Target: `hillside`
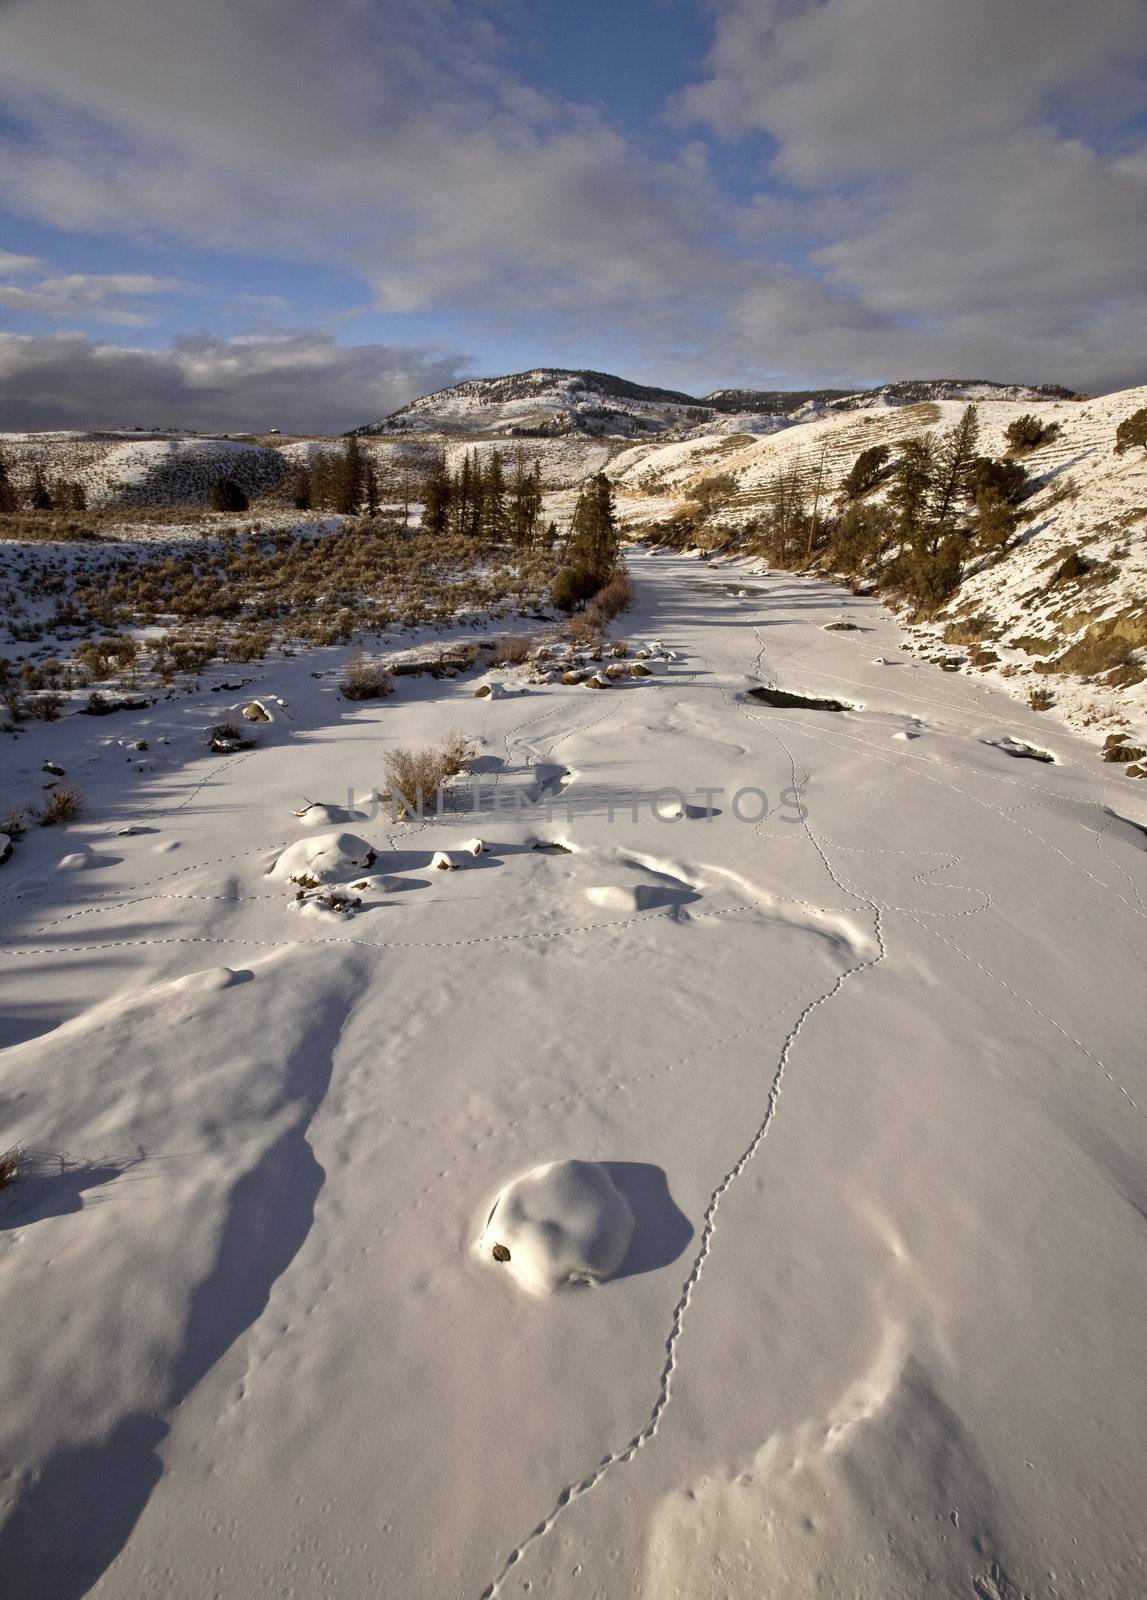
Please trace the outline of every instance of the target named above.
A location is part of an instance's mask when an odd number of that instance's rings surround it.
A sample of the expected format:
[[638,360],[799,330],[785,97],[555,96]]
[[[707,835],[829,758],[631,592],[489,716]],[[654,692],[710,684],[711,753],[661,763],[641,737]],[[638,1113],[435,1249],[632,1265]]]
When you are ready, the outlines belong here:
[[[836,514],[840,485],[861,451],[878,444],[895,450],[907,436],[950,430],[970,401],[978,407],[982,453],[1003,456],[1006,428],[1023,413],[1058,427],[1057,437],[1021,458],[1027,477],[1016,533],[997,552],[970,552],[956,593],[934,615],[911,617],[917,649],[942,657],[951,671],[989,675],[1014,695],[1051,711],[1074,728],[1121,748],[1147,745],[1143,674],[1147,632],[1147,463],[1141,451],[1118,456],[1113,449],[1116,424],[1147,401],[1147,388],[1086,400],[1057,389],[946,380],[906,381],[863,392],[718,390],[700,399],[598,373],[538,368],[530,373],[470,381],[422,399],[357,435],[378,476],[382,507],[416,522],[423,474],[441,452],[454,473],[468,451],[482,461],[496,449],[541,465],[546,519],[566,528],[585,477],[604,469],[614,482],[620,519],[632,538],[672,542],[758,557],[778,475],[800,478],[808,496],[824,463],[818,515],[822,530]],[[290,487],[299,466],[345,445],[331,437],[234,439],[56,433],[0,436],[14,485],[25,495],[35,470],[80,484],[90,507],[103,511],[102,535],[134,538],[132,517],[149,508],[204,507],[213,481],[225,474],[241,484],[266,525],[297,525]],[[831,552],[818,551],[808,565],[817,575],[855,583],[864,573],[835,569]],[[168,539],[201,530],[158,523],[145,536]],[[868,498],[879,504],[886,484]]]
[[828,410],[880,405],[900,406],[924,399],[975,398],[1039,399],[1068,397],[1069,391],[1051,387],[1010,386],[951,379],[909,381],[867,390],[820,389],[808,391],[719,389],[699,398],[671,390],[643,386],[609,374],[594,371],[544,368],[502,377],[471,379],[421,398],[357,432],[366,435],[412,432],[473,433],[515,436],[542,436],[575,433],[620,437],[636,437],[717,424],[756,430]]
[[[1147,458],[1142,449],[1116,455],[1114,441],[1117,423],[1147,403],[1146,386],[1086,401],[1032,400],[1025,395],[979,403],[980,452],[1001,458],[1007,450],[1005,430],[1022,413],[1059,426],[1057,437],[1020,458],[1028,479],[1018,534],[999,553],[971,555],[956,593],[935,616],[913,623],[919,649],[935,653],[940,646],[951,670],[990,675],[1022,699],[1048,703],[1069,725],[1096,735],[1133,731],[1136,747],[1147,741]],[[797,474],[810,494],[823,454],[822,518],[832,513],[843,479],[863,449],[882,444],[893,450],[907,435],[951,429],[964,411],[964,396],[905,405],[839,409],[764,437],[705,433],[670,443],[632,447],[616,455],[610,465],[621,516],[635,538],[655,535],[717,488],[716,509],[690,536],[696,544],[733,553],[750,551],[769,509],[778,475]],[[811,569],[831,577],[832,563],[821,558]]]

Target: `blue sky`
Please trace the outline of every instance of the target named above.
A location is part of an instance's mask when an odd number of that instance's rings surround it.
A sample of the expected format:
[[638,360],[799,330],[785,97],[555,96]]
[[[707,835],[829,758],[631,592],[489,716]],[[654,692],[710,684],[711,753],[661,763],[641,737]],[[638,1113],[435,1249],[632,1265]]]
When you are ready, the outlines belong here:
[[714,386],[804,387],[936,374],[1063,382],[1094,391],[1143,381],[1147,303],[1142,262],[1147,254],[1147,9],[1137,0],[1070,8],[1034,0],[778,0],[585,0],[575,8],[518,0],[327,0],[87,0],[7,0],[0,24],[0,427],[114,424],[125,405],[196,426],[237,426],[348,427],[466,373],[587,365],[699,392]]

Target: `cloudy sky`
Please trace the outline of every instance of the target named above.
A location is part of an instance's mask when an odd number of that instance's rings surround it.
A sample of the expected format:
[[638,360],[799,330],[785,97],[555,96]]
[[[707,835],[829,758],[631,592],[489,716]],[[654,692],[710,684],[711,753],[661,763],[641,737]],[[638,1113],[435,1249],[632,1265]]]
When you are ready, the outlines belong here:
[[0,428],[176,423],[203,428],[343,429],[460,377],[543,365],[590,366],[697,392],[718,386],[797,387],[935,374],[1062,382],[1094,392],[1147,381],[1147,13],[1145,0],[584,0],[84,0],[0,0]]

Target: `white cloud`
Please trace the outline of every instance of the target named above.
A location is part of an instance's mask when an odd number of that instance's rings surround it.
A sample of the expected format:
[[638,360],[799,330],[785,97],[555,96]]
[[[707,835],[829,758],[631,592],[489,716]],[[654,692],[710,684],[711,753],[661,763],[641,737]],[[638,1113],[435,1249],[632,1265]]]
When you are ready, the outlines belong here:
[[[58,227],[159,237],[354,270],[386,312],[432,311],[547,328],[553,341],[539,361],[565,346],[631,351],[668,381],[839,378],[860,380],[937,370],[993,377],[1055,378],[1092,389],[1142,375],[1125,348],[1147,312],[1141,265],[1147,242],[1147,171],[1133,116],[1143,106],[1147,11],[1141,0],[1094,0],[1088,7],[1011,0],[713,0],[714,47],[696,83],[678,98],[683,147],[656,155],[591,109],[561,101],[514,77],[498,52],[505,10],[467,0],[277,1],[273,8],[218,0],[91,0],[77,29],[71,0],[12,0],[0,10],[0,81],[16,132],[0,140],[0,191],[16,207]],[[7,304],[101,321],[147,319],[152,292],[78,283],[0,261]],[[757,196],[736,207],[723,192],[698,130],[721,140],[768,135]]]
[[[677,114],[732,138],[763,130],[775,143],[761,186],[781,179],[790,187],[782,201],[766,196],[749,211],[761,239],[811,241],[806,268],[826,290],[824,325],[804,328],[809,356],[832,338],[836,369],[906,373],[937,369],[1003,377],[1059,377],[1090,388],[1144,376],[1133,342],[1147,320],[1147,169],[1123,144],[1145,102],[1141,65],[1147,57],[1147,8],[1138,0],[1099,0],[1088,6],[1047,5],[1046,0],[864,0],[716,0],[714,45],[703,78],[678,97]],[[743,324],[788,350],[802,327],[803,298],[785,278],[752,287],[739,304]],[[777,303],[773,320],[761,313],[771,295]]]
[[34,337],[0,333],[0,430],[172,425],[227,432],[278,426],[286,431],[338,431],[373,420],[418,395],[458,380],[463,359],[449,353],[372,344],[345,347],[320,334],[302,334],[222,340],[206,335],[178,339],[170,349],[158,351],[95,342],[81,333]]
[[185,296],[203,293],[195,285],[178,278],[136,273],[93,274],[57,272],[31,257],[11,257],[8,265],[0,254],[0,274],[20,278],[16,283],[0,281],[0,305],[19,311],[58,318],[77,319],[130,326],[143,325],[152,319],[137,308],[139,300],[176,295]]
[[70,0],[37,0],[8,7],[0,24],[0,72],[25,132],[0,144],[0,187],[19,208],[69,229],[160,229],[213,246],[351,264],[372,283],[382,309],[406,311],[444,302],[506,305],[525,295],[534,306],[597,307],[695,288],[721,263],[705,234],[713,201],[691,167],[642,156],[593,112],[555,100],[519,82],[498,64],[494,31],[465,4],[436,0],[414,6],[383,0],[367,9],[349,0],[279,0],[272,14],[226,0],[90,0],[82,30],[74,26]]
[[12,276],[39,271],[44,265],[38,258],[14,253],[4,250],[0,250],[0,273]]

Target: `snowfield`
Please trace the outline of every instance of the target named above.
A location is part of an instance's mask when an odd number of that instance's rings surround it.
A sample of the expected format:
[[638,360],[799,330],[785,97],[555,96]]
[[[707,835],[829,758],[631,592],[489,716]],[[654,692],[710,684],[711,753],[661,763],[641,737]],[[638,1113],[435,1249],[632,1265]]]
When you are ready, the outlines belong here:
[[[258,1595],[796,1600],[800,1597],[1134,1600],[1146,1591],[1147,1054],[1142,1037],[1147,910],[1147,789],[1097,764],[1091,744],[979,675],[948,674],[914,656],[880,605],[808,578],[640,552],[630,558],[637,602],[613,627],[658,662],[655,675],[586,685],[520,680],[524,692],[475,698],[475,679],[400,678],[391,699],[351,705],[338,698],[336,651],[243,667],[244,693],[277,708],[252,749],[210,756],[201,731],[227,709],[211,691],[106,718],[30,725],[6,746],[0,813],[39,791],[49,759],[88,797],[81,820],[19,838],[0,870],[3,1147],[24,1147],[17,1180],[0,1190],[0,1309],[4,1330],[0,1585],[11,1600],[190,1600]],[[435,743],[456,728],[479,746],[471,777],[441,814],[401,822],[370,799],[391,749]],[[298,915],[311,881],[359,895],[354,914]],[[763,703],[754,687],[844,704],[842,711]]]

